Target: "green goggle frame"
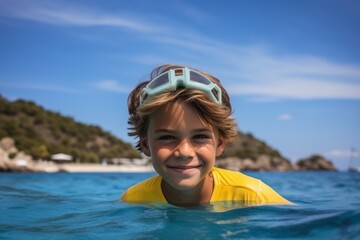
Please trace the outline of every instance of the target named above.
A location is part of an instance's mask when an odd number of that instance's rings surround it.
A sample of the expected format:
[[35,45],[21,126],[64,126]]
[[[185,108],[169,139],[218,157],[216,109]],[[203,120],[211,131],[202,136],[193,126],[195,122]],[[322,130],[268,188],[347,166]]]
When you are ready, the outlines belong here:
[[145,100],[164,92],[170,91],[174,91],[180,86],[189,89],[194,89],[199,90],[207,94],[212,101],[218,104],[222,105],[222,93],[220,87],[202,74],[194,70],[185,67],[183,68],[170,69],[169,71],[163,73],[152,80],[141,90],[140,97],[140,107],[144,102]]

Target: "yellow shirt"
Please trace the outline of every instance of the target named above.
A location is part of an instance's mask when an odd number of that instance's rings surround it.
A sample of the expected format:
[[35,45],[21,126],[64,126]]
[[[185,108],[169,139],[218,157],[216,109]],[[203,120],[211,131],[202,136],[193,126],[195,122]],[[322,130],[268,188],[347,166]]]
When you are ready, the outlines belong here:
[[[292,204],[290,202],[281,196],[270,187],[261,181],[241,173],[218,168],[213,168],[212,173],[214,180],[214,187],[210,202],[211,203],[229,201],[240,201],[244,203],[255,204]],[[161,189],[161,185],[162,177],[158,176],[154,176],[129,188],[121,197],[121,201],[132,203],[167,203]]]

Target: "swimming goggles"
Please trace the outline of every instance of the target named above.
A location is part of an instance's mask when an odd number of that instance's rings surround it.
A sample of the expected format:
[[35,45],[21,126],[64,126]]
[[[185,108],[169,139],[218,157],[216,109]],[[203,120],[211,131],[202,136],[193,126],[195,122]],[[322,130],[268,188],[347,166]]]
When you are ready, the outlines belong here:
[[219,104],[222,104],[222,93],[220,87],[209,79],[200,73],[194,70],[185,67],[183,68],[171,69],[168,71],[163,73],[152,80],[141,90],[140,97],[140,107],[145,100],[161,93],[168,91],[175,91],[180,85],[188,89],[194,89],[199,90],[207,94],[212,101]]

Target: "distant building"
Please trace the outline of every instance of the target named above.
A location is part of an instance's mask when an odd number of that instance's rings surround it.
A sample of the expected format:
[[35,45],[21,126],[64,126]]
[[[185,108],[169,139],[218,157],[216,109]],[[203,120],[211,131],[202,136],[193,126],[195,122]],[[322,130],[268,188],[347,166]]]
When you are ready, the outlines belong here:
[[28,165],[29,163],[29,161],[25,159],[15,159],[14,161],[16,166],[24,167]]
[[130,166],[134,165],[141,166],[145,166],[151,164],[151,163],[150,159],[146,158],[139,159],[137,158],[132,159],[126,158],[112,158],[110,159],[102,159],[101,162],[102,165],[121,165]]
[[61,153],[56,153],[58,154],[54,154],[51,156],[51,160],[57,163],[67,163],[72,162],[73,158],[72,156],[67,154]]

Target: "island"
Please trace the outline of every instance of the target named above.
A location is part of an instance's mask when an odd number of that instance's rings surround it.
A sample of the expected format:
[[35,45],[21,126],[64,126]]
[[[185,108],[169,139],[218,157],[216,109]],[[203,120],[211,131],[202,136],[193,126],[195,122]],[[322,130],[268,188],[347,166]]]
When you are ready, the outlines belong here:
[[[10,101],[0,96],[0,171],[6,172],[135,172],[154,171],[149,160],[138,152],[129,144],[97,126],[80,123],[74,119],[46,109],[30,101],[22,100]],[[330,161],[317,154],[305,158],[293,163],[287,159],[279,152],[263,141],[259,140],[250,133],[244,133],[239,130],[235,141],[225,148],[223,155],[216,160],[216,166],[237,171],[335,171],[336,169]]]

